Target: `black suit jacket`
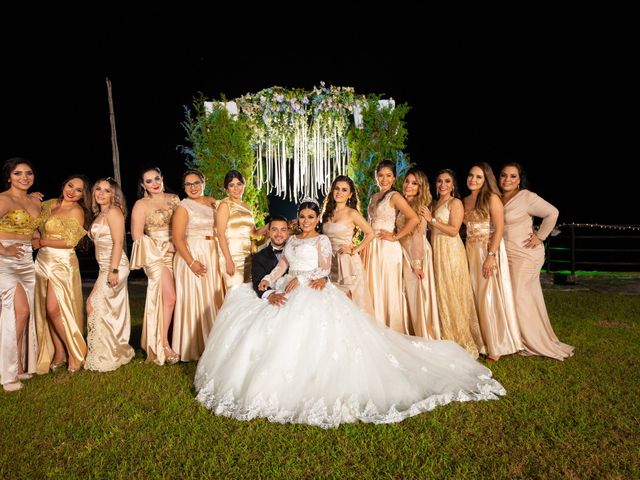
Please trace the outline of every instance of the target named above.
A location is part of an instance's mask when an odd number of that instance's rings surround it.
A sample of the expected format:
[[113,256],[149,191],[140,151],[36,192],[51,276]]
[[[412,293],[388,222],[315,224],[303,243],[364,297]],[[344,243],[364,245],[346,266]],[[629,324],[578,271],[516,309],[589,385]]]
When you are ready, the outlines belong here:
[[[262,297],[264,292],[258,290],[258,286],[265,275],[269,274],[278,263],[277,257],[273,251],[272,246],[270,244],[252,256],[252,266],[251,270],[252,274],[252,281],[254,290],[259,297]],[[271,285],[268,289],[272,289]]]

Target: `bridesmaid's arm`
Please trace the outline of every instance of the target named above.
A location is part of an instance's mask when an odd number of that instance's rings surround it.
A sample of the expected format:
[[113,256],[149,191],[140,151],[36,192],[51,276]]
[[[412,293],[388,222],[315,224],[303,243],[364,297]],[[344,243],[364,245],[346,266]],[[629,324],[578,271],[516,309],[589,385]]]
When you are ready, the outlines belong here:
[[493,194],[490,199],[490,217],[491,223],[494,227],[494,231],[490,242],[487,246],[488,250],[488,254],[483,262],[482,273],[484,278],[489,278],[495,269],[496,267],[496,257],[504,232],[504,207],[498,195]]
[[535,195],[534,199],[527,207],[527,213],[532,216],[542,218],[543,220],[536,234],[537,237],[543,242],[553,230],[557,221],[559,214],[559,210],[551,204],[535,194],[531,195]]
[[[41,237],[39,241],[39,247],[46,247],[66,249],[75,247],[80,239],[81,238],[77,238],[74,243],[70,238],[57,240],[58,239],[48,239]],[[84,223],[84,213],[83,209],[78,205],[76,209],[75,206],[71,211],[69,217],[75,219],[81,227]]]
[[135,204],[132,211],[131,222],[131,235],[133,241],[137,241],[144,236],[144,231],[145,215],[146,211],[145,206],[142,200],[138,200]]
[[117,286],[119,279],[119,274],[118,270],[123,251],[124,239],[124,216],[122,212],[119,208],[110,208],[107,214],[107,224],[109,228],[113,244],[110,263],[110,270],[108,276],[108,284],[112,287]]
[[384,240],[394,240],[396,241],[411,233],[419,223],[419,219],[417,215],[406,200],[401,194],[397,193],[392,196],[390,202],[393,207],[404,215],[406,222],[403,228],[395,234],[389,234],[386,232],[381,232],[377,235]]
[[464,208],[462,203],[459,199],[455,198],[450,202],[450,207],[449,224],[444,224],[438,220],[435,224],[431,223],[432,227],[449,236],[454,237],[458,234],[464,218]]
[[188,248],[185,236],[186,236],[186,229],[188,222],[188,211],[183,207],[178,205],[172,216],[172,240],[178,253],[190,268],[196,261],[191,254]]
[[356,247],[352,247],[352,254],[358,254],[365,249],[368,244],[375,238],[375,234],[371,226],[364,218],[359,211],[355,209],[351,209],[351,219],[354,223],[365,235],[361,243]]
[[412,233],[409,246],[409,254],[411,261],[411,266],[412,270],[419,279],[424,278],[424,265],[422,264],[425,253],[426,232],[427,222],[423,217],[419,224]]
[[215,223],[217,231],[219,245],[222,251],[225,261],[226,272],[229,276],[233,276],[235,272],[235,266],[232,259],[226,236],[226,231],[230,212],[229,207],[225,202],[221,202],[216,211],[216,216]]

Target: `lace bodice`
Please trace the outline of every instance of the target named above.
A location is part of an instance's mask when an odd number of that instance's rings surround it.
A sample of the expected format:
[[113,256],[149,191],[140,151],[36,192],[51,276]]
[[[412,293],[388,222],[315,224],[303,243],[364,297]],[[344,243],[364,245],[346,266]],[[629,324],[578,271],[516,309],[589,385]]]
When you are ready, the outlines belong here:
[[392,232],[394,231],[396,216],[396,209],[390,205],[390,201],[393,196],[397,194],[397,192],[391,192],[380,202],[374,201],[370,202],[368,209],[369,222],[374,230],[384,230]]
[[180,203],[179,197],[173,194],[166,194],[167,203],[166,204],[166,208],[160,208],[147,212],[145,219],[145,232],[151,232],[159,230],[169,230],[173,213],[175,209]]
[[484,217],[475,209],[465,211],[464,216],[464,222],[466,225],[466,238],[468,242],[487,242],[490,238],[494,230],[493,226],[490,223],[490,219],[488,216]]
[[284,254],[278,264],[264,279],[269,281],[271,285],[289,269],[289,274],[303,280],[307,281],[330,276],[332,251],[331,243],[328,237],[324,235],[320,235],[306,239],[300,239],[294,235],[288,240],[284,250]]
[[185,198],[180,202],[179,206],[183,207],[188,213],[188,223],[186,229],[186,234],[187,238],[202,238],[206,236],[213,236],[214,232],[214,216],[215,210],[210,206],[189,198]]

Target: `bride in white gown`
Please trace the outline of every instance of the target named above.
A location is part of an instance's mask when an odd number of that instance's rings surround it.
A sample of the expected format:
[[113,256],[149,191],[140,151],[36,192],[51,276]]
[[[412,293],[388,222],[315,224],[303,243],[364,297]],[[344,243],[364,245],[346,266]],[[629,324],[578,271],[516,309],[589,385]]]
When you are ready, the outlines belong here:
[[198,401],[216,414],[243,420],[263,417],[275,422],[303,423],[328,428],[357,421],[380,423],[393,423],[454,401],[486,400],[507,394],[501,384],[491,378],[490,370],[478,363],[453,341],[431,341],[403,335],[379,325],[330,282],[322,289],[311,288],[308,282],[329,276],[332,252],[329,238],[316,232],[320,209],[316,202],[303,202],[299,207],[298,221],[303,233],[288,239],[282,258],[272,272],[263,279],[261,287],[273,286],[288,297],[284,305],[277,306],[257,297],[250,284],[239,285],[228,292],[197,368],[194,382]]

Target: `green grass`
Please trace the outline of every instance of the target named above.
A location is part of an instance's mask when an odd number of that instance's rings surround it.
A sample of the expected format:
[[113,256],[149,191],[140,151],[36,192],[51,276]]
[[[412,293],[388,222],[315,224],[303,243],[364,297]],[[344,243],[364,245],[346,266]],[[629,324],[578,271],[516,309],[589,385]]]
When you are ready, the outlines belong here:
[[[140,351],[132,363],[112,373],[102,374],[84,371],[73,375],[65,372],[33,378],[20,393],[0,394],[0,478],[343,478],[570,478],[640,478],[640,388],[640,296],[606,295],[590,292],[546,292],[548,306],[557,333],[562,340],[576,346],[576,356],[563,362],[533,357],[511,356],[489,365],[509,394],[498,401],[451,404],[394,425],[353,424],[327,431],[308,426],[272,424],[265,420],[242,422],[213,415],[195,401],[192,386],[195,363],[166,367],[144,364]],[[143,301],[136,299],[132,307],[138,336]]]

